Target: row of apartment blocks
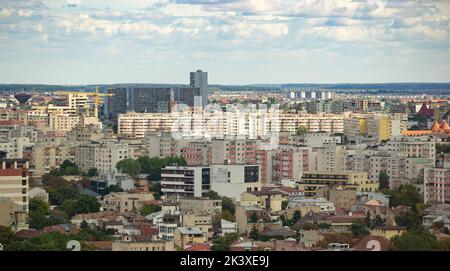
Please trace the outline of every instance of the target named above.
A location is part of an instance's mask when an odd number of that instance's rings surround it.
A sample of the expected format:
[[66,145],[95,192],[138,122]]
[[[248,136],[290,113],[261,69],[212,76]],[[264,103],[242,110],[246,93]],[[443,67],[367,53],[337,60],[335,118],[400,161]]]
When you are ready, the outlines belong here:
[[237,137],[255,139],[269,136],[273,133],[285,132],[295,134],[301,127],[310,132],[343,133],[350,139],[354,141],[361,139],[379,142],[401,134],[401,131],[407,129],[407,116],[403,114],[388,115],[380,114],[356,114],[352,113],[338,114],[312,114],[270,113],[259,111],[254,113],[244,112],[203,112],[197,113],[183,112],[161,113],[133,113],[119,114],[118,121],[118,131],[121,136],[133,138],[144,138],[148,133],[163,132],[172,132],[176,133],[187,132],[183,135],[195,137],[220,138],[233,138]]

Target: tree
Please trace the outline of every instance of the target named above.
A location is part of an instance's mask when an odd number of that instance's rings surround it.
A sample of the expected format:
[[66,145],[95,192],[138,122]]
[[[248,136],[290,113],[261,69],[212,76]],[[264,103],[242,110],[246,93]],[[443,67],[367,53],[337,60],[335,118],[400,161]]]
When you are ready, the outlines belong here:
[[258,240],[260,236],[259,231],[256,227],[256,226],[255,224],[249,234],[249,237],[254,240]]
[[402,212],[399,216],[398,215],[395,219],[397,225],[406,227],[408,230],[413,229],[417,229],[421,224],[420,216],[415,212],[409,211],[410,210]]
[[221,214],[221,218],[228,221],[234,222],[235,220],[235,216],[232,214],[231,214],[229,210],[222,210]]
[[438,249],[438,243],[436,237],[423,228],[419,228],[417,229],[408,231],[396,236],[392,238],[391,245],[391,250],[398,251],[430,251]]
[[61,186],[59,187],[54,188],[52,187],[47,189],[49,196],[50,203],[53,205],[58,205],[62,204],[62,202],[68,199],[72,199],[79,195],[79,193],[77,189],[73,187],[69,186]]
[[252,212],[250,216],[250,222],[253,223],[257,223],[258,221],[258,216],[256,212]]
[[295,134],[300,136],[305,134],[309,132],[308,131],[306,127],[304,126],[299,126],[296,132],[297,133]]
[[156,212],[161,211],[161,206],[159,205],[151,204],[149,205],[144,205],[141,210],[141,214],[145,216],[146,216],[152,213]]
[[286,199],[285,201],[282,202],[282,210],[285,210],[287,207],[289,203]]
[[118,185],[111,185],[107,187],[105,193],[105,194],[109,194],[115,192],[124,192],[124,190]]
[[380,189],[389,189],[390,185],[390,181],[389,183],[390,178],[386,171],[381,171],[379,174],[379,181]]
[[87,176],[91,177],[98,176],[98,172],[97,168],[90,168],[87,173]]
[[376,215],[375,219],[372,222],[372,227],[381,226],[385,225],[384,224],[384,222],[381,218],[380,215]]
[[293,216],[291,220],[291,225],[295,224],[297,222],[301,219],[301,212],[299,210],[295,210],[297,211],[294,211]]
[[228,250],[230,245],[237,239],[237,235],[235,234],[226,234],[223,236],[216,236],[213,238],[212,245],[211,249],[214,251],[226,251]]
[[134,178],[136,178],[141,172],[141,165],[138,161],[131,158],[127,158],[118,162],[116,165],[117,170],[121,171],[120,172],[128,174]]
[[53,169],[50,173],[50,175],[57,176],[62,176],[77,175],[80,173],[77,165],[69,160],[64,160],[62,164],[60,165],[59,169]]
[[400,205],[405,205],[411,207],[412,207],[423,202],[423,197],[422,197],[414,186],[407,184],[408,185],[403,185],[399,187],[399,188],[395,190],[383,189],[382,192],[387,195],[391,196],[390,203],[390,207],[396,207]]
[[16,239],[15,235],[9,227],[1,226],[0,224],[0,243],[7,248],[9,244],[15,241]]
[[156,182],[151,184],[150,189],[153,193],[154,198],[157,200],[161,199],[162,193],[161,187],[161,183],[160,182]]
[[65,200],[59,207],[59,209],[66,213],[70,218],[76,214],[85,213],[89,213],[98,212],[100,208],[100,204],[96,198],[88,195],[80,195],[74,199]]
[[350,230],[355,237],[360,237],[368,235],[370,235],[370,232],[366,227],[364,220],[358,219],[351,224]]

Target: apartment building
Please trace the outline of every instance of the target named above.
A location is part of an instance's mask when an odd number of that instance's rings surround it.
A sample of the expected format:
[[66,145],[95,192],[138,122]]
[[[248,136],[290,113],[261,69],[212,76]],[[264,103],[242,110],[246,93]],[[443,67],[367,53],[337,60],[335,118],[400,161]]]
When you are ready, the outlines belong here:
[[370,180],[367,177],[367,173],[361,172],[307,172],[303,173],[301,179],[297,181],[297,189],[304,191],[305,197],[315,197],[319,189],[325,187],[336,187],[340,189],[356,190],[358,192],[373,192],[379,189],[379,182]]
[[345,170],[345,163],[346,145],[333,143],[328,143],[323,145],[323,147],[317,148],[313,148],[316,153],[316,170],[318,171],[341,172]]
[[211,189],[219,194],[219,195],[229,197],[239,203],[240,195],[244,192],[257,191],[261,191],[260,166],[258,165],[211,165]]
[[134,158],[134,154],[132,150],[127,143],[118,142],[114,141],[106,141],[98,142],[93,141],[80,145],[75,148],[75,154],[74,161],[77,165],[81,171],[87,172],[90,168],[97,168],[99,174],[106,174],[117,173],[117,169],[116,166],[118,162],[124,159],[130,158]]
[[103,211],[126,212],[131,212],[136,210],[140,210],[144,202],[153,201],[154,197],[152,193],[147,192],[137,193],[119,192],[115,192],[107,195],[103,197],[102,203],[102,207]]
[[0,162],[0,198],[6,198],[11,200],[15,204],[19,206],[20,210],[24,211],[28,213],[29,193],[28,195],[29,181],[29,164],[27,160],[21,159],[2,159]]
[[179,210],[183,213],[190,212],[195,212],[202,213],[207,212],[211,214],[221,212],[222,209],[221,204],[221,200],[216,200],[205,198],[180,198],[178,201]]
[[161,190],[164,194],[165,199],[170,202],[177,202],[181,198],[186,198],[201,197],[210,190],[210,168],[207,166],[199,166],[195,167],[185,166],[167,166],[162,169],[161,178]]
[[450,204],[450,168],[424,168],[424,182],[423,186],[424,196],[424,202],[428,204]]

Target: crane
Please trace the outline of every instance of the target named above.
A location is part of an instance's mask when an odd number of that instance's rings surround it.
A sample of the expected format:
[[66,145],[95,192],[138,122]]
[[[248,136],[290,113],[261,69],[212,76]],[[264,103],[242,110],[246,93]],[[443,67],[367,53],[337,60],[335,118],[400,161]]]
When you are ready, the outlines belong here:
[[95,92],[83,92],[63,91],[58,91],[54,92],[54,94],[65,95],[82,95],[93,96],[94,98],[94,103],[95,105],[94,114],[97,118],[98,117],[98,113],[99,99],[100,95],[102,97],[107,97],[114,96],[114,94],[111,94],[99,93],[99,87],[97,86]]

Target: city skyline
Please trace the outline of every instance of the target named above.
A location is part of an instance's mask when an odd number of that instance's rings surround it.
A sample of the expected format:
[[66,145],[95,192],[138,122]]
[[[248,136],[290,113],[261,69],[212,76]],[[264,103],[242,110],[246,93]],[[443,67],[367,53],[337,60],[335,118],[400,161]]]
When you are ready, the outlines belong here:
[[185,82],[185,73],[199,69],[209,71],[209,84],[231,84],[240,85],[266,83],[360,83],[420,82],[449,82],[450,66],[450,34],[449,29],[450,5],[448,1],[318,1],[189,0],[110,1],[54,0],[0,1],[0,83],[82,84],[139,83],[163,83],[176,84]]

